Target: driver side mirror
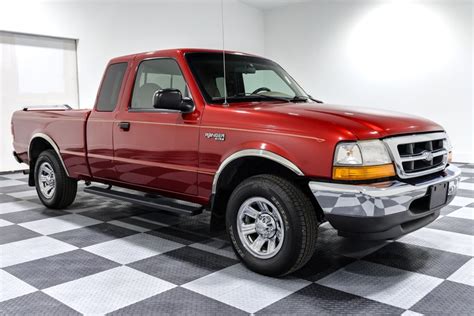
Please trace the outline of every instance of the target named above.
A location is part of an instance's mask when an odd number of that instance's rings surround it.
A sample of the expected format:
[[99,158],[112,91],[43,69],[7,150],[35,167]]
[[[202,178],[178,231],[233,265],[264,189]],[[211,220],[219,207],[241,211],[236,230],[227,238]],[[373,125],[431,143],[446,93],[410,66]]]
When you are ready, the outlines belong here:
[[153,107],[156,109],[162,109],[178,111],[182,113],[190,113],[194,111],[194,104],[191,98],[183,98],[180,90],[176,89],[166,88],[168,89],[163,89],[155,92],[153,96]]

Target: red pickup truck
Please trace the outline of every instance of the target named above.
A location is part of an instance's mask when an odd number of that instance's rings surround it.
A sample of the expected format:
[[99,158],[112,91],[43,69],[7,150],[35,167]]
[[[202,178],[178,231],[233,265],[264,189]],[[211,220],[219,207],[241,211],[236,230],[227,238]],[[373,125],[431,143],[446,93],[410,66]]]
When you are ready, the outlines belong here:
[[[274,61],[248,54],[197,49],[175,49],[136,54],[112,59],[106,69],[93,110],[73,110],[67,107],[28,108],[15,112],[12,119],[12,131],[14,138],[14,155],[18,161],[29,165],[29,185],[35,186],[42,202],[49,208],[65,208],[74,202],[79,179],[87,183],[86,191],[180,214],[193,215],[206,210],[212,212],[210,228],[227,230],[237,256],[251,269],[263,274],[275,276],[287,274],[302,267],[314,254],[319,224],[327,220],[342,236],[369,239],[392,239],[425,226],[437,218],[441,208],[449,203],[456,194],[460,170],[451,164],[450,140],[441,126],[426,119],[398,113],[325,104],[312,98]],[[110,186],[90,186],[91,182],[99,182]],[[112,186],[125,188],[130,190],[114,190]]]

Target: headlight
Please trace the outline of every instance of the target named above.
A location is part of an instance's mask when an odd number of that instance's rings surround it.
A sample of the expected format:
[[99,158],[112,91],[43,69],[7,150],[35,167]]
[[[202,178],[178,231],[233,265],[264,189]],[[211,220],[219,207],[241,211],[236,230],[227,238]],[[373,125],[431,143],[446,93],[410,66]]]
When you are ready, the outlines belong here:
[[333,171],[333,179],[340,180],[367,180],[391,177],[395,175],[395,171],[389,154],[383,142],[379,140],[370,140],[368,141],[362,141],[346,143],[339,143],[336,148]]
[[453,157],[452,150],[452,145],[449,137],[446,133],[446,139],[443,140],[443,148],[445,148],[448,152],[448,154],[447,159],[448,163],[452,162],[452,155]]

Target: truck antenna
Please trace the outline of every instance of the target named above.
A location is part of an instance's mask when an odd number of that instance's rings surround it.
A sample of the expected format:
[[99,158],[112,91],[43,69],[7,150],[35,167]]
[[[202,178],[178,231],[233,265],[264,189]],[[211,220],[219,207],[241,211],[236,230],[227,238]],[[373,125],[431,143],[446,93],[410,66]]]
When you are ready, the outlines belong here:
[[225,19],[224,18],[224,0],[221,0],[221,18],[222,38],[222,46],[223,56],[222,54],[223,60],[223,75],[224,95],[224,100],[223,104],[226,108],[229,105],[227,101],[227,95],[226,74],[226,63],[225,44],[225,40],[224,23]]

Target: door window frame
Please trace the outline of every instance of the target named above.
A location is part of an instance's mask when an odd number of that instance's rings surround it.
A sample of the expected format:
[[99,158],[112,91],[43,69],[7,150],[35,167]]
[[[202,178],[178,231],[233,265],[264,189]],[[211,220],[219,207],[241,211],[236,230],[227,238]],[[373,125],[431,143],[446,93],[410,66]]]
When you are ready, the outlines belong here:
[[151,58],[146,58],[139,61],[136,66],[135,76],[132,85],[132,89],[127,106],[127,112],[134,113],[141,113],[145,112],[152,113],[181,113],[181,111],[177,110],[166,109],[154,108],[132,108],[133,95],[135,91],[135,86],[139,72],[139,68],[142,63],[146,61],[157,60],[162,60],[166,59],[173,60],[177,64],[178,68],[181,73],[186,86],[188,91],[189,98],[194,102],[194,100],[187,80],[177,59],[173,57],[149,57]]

